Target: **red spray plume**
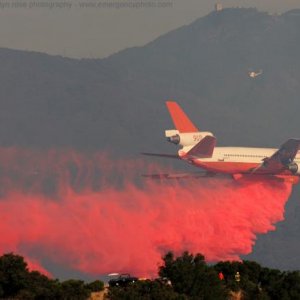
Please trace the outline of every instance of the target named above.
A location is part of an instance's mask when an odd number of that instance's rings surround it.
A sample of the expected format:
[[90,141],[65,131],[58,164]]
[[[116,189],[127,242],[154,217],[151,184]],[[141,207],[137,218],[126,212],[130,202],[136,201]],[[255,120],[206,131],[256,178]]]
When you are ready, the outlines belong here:
[[134,174],[152,172],[156,167],[146,165],[140,161],[111,161],[104,155],[96,154],[84,155],[69,151],[61,151],[35,152],[31,150],[0,149],[0,191],[2,195],[0,199],[0,253],[15,252],[23,255],[31,261],[31,266],[43,271],[43,267],[38,264],[41,258],[47,258],[56,263],[91,274],[103,274],[113,272],[130,272],[143,276],[155,275],[163,254],[170,250],[180,254],[184,250],[203,253],[209,261],[240,259],[238,255],[251,253],[257,235],[275,229],[274,224],[283,219],[284,207],[291,191],[291,184],[264,180],[239,183],[229,179],[209,179],[187,180],[181,182],[146,181],[141,184],[134,181]]

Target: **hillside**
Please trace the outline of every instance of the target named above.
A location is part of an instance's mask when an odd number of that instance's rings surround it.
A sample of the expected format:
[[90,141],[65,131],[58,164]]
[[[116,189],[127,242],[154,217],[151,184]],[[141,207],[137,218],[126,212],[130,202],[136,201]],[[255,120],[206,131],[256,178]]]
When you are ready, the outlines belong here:
[[[0,146],[50,147],[65,146],[81,149],[111,150],[117,156],[136,156],[139,151],[175,151],[174,147],[164,142],[163,131],[173,126],[163,103],[169,98],[179,101],[200,129],[214,131],[220,145],[261,146],[277,147],[289,137],[300,137],[298,119],[300,87],[300,16],[297,10],[275,16],[252,9],[225,9],[220,12],[214,12],[188,25],[171,32],[142,47],[131,48],[100,60],[83,59],[77,60],[31,52],[4,49],[0,49],[0,78],[1,82],[0,97]],[[259,240],[256,250],[251,258],[278,268],[300,268],[299,262],[294,261],[300,247],[298,236],[300,225],[300,207],[297,201],[298,187],[288,205],[286,221],[279,225],[278,231]],[[253,79],[248,76],[249,71],[263,69],[263,75]]]
[[[226,9],[221,12],[213,12],[189,25],[173,31],[143,47],[127,49],[103,60],[76,60],[29,52],[0,49],[1,71],[0,114],[1,126],[0,133],[2,145],[54,146],[59,145],[67,145],[82,148],[89,147],[99,149],[108,148],[117,150],[122,143],[122,153],[127,154],[137,149],[144,150],[154,148],[171,149],[161,140],[164,128],[172,126],[164,106],[164,101],[172,97],[181,103],[201,128],[213,131],[219,139],[219,144],[230,144],[268,146],[278,145],[289,136],[298,136],[298,125],[295,114],[300,105],[298,99],[299,92],[300,64],[298,57],[300,46],[300,37],[299,32],[300,18],[297,14],[290,12],[280,16],[273,16],[250,9]],[[248,70],[263,69],[263,76],[253,79],[248,76]]]

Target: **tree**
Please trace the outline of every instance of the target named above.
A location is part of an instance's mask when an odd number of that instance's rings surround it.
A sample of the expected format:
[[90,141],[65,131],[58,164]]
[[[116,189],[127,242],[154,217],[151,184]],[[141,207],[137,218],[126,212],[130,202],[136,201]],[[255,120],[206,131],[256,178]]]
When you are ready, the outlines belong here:
[[[35,300],[43,299],[44,300],[58,299],[60,295],[60,284],[58,280],[53,280],[42,274],[37,271],[33,271],[28,274],[27,284],[26,285],[26,290],[30,292],[33,296]],[[20,297],[20,294],[18,294],[19,298],[24,299],[26,298],[24,297]]]
[[26,300],[50,300],[54,299],[71,300],[86,300],[92,291],[101,291],[104,287],[104,283],[98,280],[87,284],[80,280],[68,280],[61,283],[57,280],[50,279],[37,271],[29,271],[23,257],[12,253],[8,253],[0,257],[0,298],[16,298]]
[[58,299],[60,290],[59,281],[50,279],[37,271],[30,272],[27,267],[27,264],[22,256],[16,255],[12,253],[8,253],[0,257],[0,297],[7,298],[17,298],[27,300],[35,299],[36,300],[42,299],[45,300]]
[[89,296],[90,295],[90,291],[86,288],[83,281],[79,280],[70,279],[61,283],[61,299],[66,300],[86,300]]
[[98,292],[104,290],[104,282],[103,282],[99,280],[96,280],[92,282],[85,285],[86,289],[87,289],[91,292]]
[[158,280],[147,280],[143,281],[138,281],[125,287],[113,287],[109,289],[108,298],[111,300],[141,300],[139,299],[148,300],[187,300],[188,298],[183,295],[179,295],[178,293],[175,293],[172,287]]
[[270,296],[270,299],[279,300],[293,300],[300,299],[300,274],[298,271],[288,272],[281,272],[277,270],[270,270],[265,268],[264,271],[265,273],[263,286]]
[[1,284],[0,285],[0,297],[2,298],[4,296],[4,292]]
[[159,272],[160,277],[169,279],[173,287],[175,292],[188,296],[191,299],[204,299],[208,300],[227,299],[227,293],[224,285],[218,277],[218,274],[213,267],[207,266],[203,255],[199,254],[194,255],[185,252],[179,257],[175,258],[173,253],[169,251],[163,258],[164,264],[160,267]]
[[283,286],[284,289],[287,290],[290,297],[290,299],[300,299],[300,275],[299,271],[295,271],[291,272],[287,272],[285,275],[282,286]]
[[0,294],[2,293],[5,298],[13,297],[17,295],[19,291],[26,288],[27,281],[28,277],[28,271],[27,264],[22,256],[12,254],[11,252],[0,257]]

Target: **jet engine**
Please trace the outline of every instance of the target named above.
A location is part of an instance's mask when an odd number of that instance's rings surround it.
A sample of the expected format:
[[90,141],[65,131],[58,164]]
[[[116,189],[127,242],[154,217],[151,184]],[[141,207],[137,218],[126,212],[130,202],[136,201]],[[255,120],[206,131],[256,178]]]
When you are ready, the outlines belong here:
[[298,164],[294,162],[293,162],[288,165],[288,169],[292,174],[297,175],[295,174],[300,175],[300,169]]
[[165,136],[166,136],[168,141],[174,144],[183,146],[183,147],[196,145],[198,143],[206,136],[212,136],[214,135],[210,132],[195,132],[185,133],[181,133],[177,130],[166,130],[165,132]]

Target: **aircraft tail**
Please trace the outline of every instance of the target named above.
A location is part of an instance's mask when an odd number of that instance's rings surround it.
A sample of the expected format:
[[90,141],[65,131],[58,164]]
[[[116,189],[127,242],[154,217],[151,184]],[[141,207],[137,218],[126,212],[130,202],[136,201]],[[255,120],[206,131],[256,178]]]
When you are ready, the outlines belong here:
[[190,150],[186,153],[187,156],[191,156],[204,158],[208,158],[212,157],[213,153],[216,143],[216,138],[213,136],[206,136]]
[[182,109],[176,102],[172,101],[167,101],[166,104],[174,124],[176,129],[181,133],[199,132],[198,128],[195,126]]

